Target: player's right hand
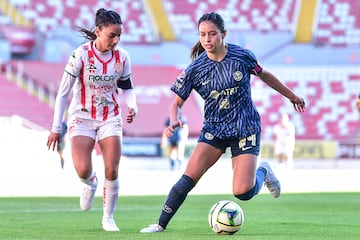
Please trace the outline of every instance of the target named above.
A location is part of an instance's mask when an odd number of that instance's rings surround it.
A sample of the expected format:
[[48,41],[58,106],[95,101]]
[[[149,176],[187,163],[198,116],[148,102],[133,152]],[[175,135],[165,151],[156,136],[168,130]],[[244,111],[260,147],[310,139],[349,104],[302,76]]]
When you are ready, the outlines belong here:
[[58,133],[50,132],[47,142],[47,144],[48,150],[52,149],[54,151],[56,147],[59,143],[60,137],[60,133]]
[[177,120],[171,123],[167,128],[165,133],[167,137],[171,137],[172,136],[175,129],[179,127],[182,127],[183,125],[183,121],[182,123],[181,119],[177,119]]

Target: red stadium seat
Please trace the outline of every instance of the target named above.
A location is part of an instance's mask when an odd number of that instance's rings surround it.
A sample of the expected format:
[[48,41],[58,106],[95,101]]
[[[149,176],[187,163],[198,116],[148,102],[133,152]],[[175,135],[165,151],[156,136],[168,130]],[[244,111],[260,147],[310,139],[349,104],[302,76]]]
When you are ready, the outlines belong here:
[[360,4],[358,0],[323,0],[320,5],[319,12],[318,22],[315,33],[315,43],[321,45],[325,44],[335,46],[360,46]]
[[141,0],[106,1],[80,0],[75,1],[57,0],[50,1],[44,0],[32,0],[15,3],[15,5],[23,14],[26,18],[30,19],[39,30],[48,36],[59,27],[64,27],[74,29],[77,27],[93,28],[94,26],[95,16],[96,10],[103,7],[107,9],[115,10],[121,15],[126,33],[122,38],[122,42],[143,43],[153,43],[158,41],[153,32],[150,19],[145,12]]

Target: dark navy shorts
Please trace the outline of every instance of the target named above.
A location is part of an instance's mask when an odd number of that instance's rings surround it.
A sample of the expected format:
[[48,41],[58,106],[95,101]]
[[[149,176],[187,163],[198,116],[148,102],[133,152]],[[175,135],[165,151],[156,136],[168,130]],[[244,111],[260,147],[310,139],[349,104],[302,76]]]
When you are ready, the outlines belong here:
[[198,139],[198,142],[203,142],[208,144],[225,152],[228,147],[230,147],[231,151],[231,157],[235,157],[241,154],[252,154],[258,156],[260,152],[260,133],[254,134],[248,136],[243,138],[225,139],[221,139],[214,136],[210,133],[206,132],[201,132],[201,133]]

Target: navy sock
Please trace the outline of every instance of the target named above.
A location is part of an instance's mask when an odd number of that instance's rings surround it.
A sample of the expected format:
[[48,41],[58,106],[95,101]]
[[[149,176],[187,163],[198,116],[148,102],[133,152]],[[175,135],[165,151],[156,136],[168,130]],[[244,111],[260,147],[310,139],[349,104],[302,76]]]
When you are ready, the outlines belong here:
[[174,185],[170,191],[162,210],[160,216],[158,224],[161,226],[165,229],[171,219],[175,214],[182,204],[186,198],[188,193],[190,192],[195,185],[195,182],[189,177],[185,175],[182,175],[178,182]]
[[254,187],[249,191],[243,194],[235,195],[235,197],[241,200],[245,201],[249,200],[259,193],[259,192],[263,185],[265,178],[266,174],[266,170],[263,168],[258,168],[256,171],[256,179]]

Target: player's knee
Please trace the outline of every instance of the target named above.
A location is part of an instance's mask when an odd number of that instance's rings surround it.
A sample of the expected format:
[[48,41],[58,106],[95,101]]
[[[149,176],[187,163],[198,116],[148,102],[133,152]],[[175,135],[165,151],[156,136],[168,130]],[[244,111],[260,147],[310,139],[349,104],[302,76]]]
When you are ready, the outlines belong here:
[[244,193],[242,193],[238,194],[234,193],[234,196],[240,200],[245,201],[252,199],[257,193],[256,189],[254,186],[253,188]]
[[250,192],[246,192],[248,193],[233,195],[240,200],[245,201],[247,201],[253,198],[254,195],[249,193]]

